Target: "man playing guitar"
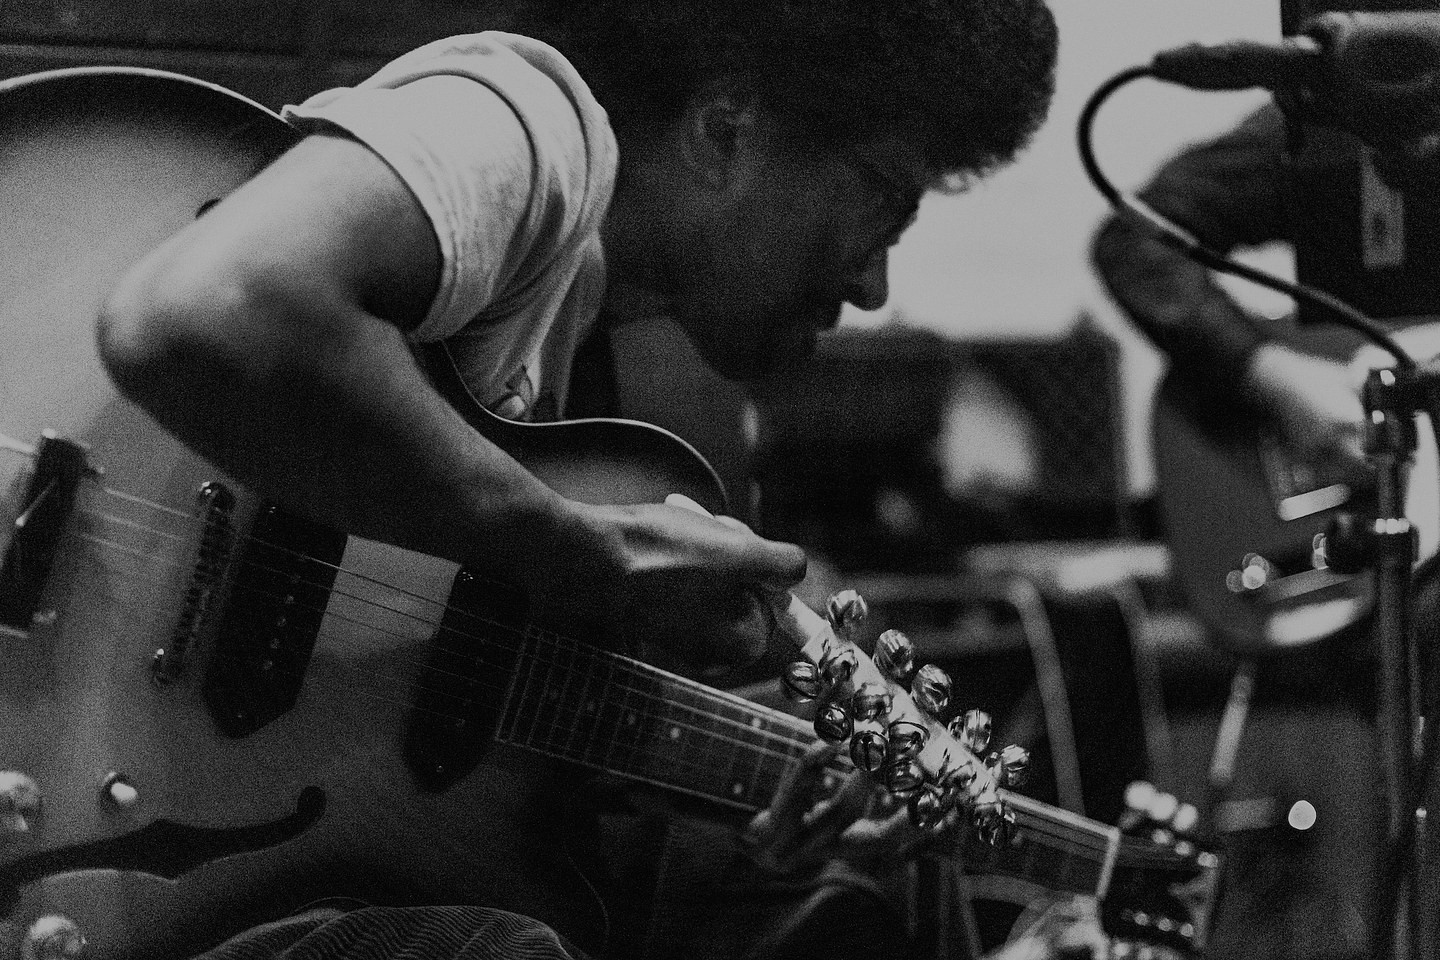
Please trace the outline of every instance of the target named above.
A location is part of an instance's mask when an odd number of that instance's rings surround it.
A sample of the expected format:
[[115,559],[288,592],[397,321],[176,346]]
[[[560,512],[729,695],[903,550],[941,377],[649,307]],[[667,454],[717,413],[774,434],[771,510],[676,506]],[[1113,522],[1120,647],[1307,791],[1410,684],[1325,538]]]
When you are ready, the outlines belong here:
[[[599,317],[671,316],[709,364],[730,378],[751,379],[805,355],[847,302],[873,310],[886,301],[886,255],[929,188],[986,171],[1014,156],[1043,118],[1051,92],[1056,32],[1041,0],[955,0],[937,3],[584,2],[533,5],[519,33],[480,33],[443,40],[401,57],[355,88],[325,92],[284,114],[308,136],[129,271],[107,302],[98,328],[101,356],[119,388],[191,448],[253,490],[331,527],[520,582],[547,620],[596,623],[613,647],[682,672],[754,657],[768,640],[770,592],[796,584],[806,567],[799,548],[762,539],[737,522],[663,505],[596,505],[562,497],[475,429],[433,386],[416,353],[449,368],[470,398],[508,420],[541,420],[565,413],[571,363]],[[404,942],[427,943],[427,956],[564,956],[576,952],[546,928],[498,911],[379,913],[359,910],[260,933],[233,949],[316,957],[357,935],[381,956]],[[764,834],[771,842],[796,842],[790,828]]]

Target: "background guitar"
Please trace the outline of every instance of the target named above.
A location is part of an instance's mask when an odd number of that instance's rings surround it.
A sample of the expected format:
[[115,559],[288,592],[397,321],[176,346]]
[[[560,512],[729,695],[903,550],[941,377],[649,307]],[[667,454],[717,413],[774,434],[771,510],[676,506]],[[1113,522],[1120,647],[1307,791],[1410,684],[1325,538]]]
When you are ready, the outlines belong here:
[[[1336,464],[1307,461],[1285,446],[1262,415],[1235,402],[1220,403],[1197,394],[1172,373],[1164,378],[1157,396],[1153,424],[1159,501],[1177,579],[1191,610],[1231,648],[1247,656],[1302,646],[1324,639],[1366,618],[1371,610],[1371,578],[1316,569],[1312,561],[1315,535],[1324,533],[1339,511],[1373,512],[1374,487],[1357,483]],[[1419,529],[1419,560],[1434,554],[1440,541],[1440,475],[1434,433],[1422,415],[1419,446],[1408,484],[1407,515]],[[1345,331],[1307,331],[1298,348],[1312,347],[1344,364],[1358,391],[1369,369],[1390,366],[1388,355]],[[1395,336],[1419,360],[1440,353],[1440,323],[1416,317]]]

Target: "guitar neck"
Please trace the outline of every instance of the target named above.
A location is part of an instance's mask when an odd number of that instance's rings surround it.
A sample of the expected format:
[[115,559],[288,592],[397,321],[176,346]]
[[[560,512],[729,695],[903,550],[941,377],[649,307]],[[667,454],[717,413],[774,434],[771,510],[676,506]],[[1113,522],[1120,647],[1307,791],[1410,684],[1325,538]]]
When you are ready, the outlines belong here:
[[518,662],[495,739],[602,772],[640,781],[742,810],[757,811],[769,805],[782,777],[818,739],[802,720],[629,658],[600,650],[546,632],[531,630]]
[[[518,667],[496,736],[501,741],[602,772],[636,780],[746,811],[756,812],[769,804],[783,776],[818,739],[805,721],[639,662],[552,635],[532,633]],[[1091,893],[1102,892],[1123,842],[1117,829],[1018,794],[1006,792],[1005,805],[1015,816],[1017,843],[1001,850],[980,842],[968,832],[959,852],[969,870],[1021,876],[1052,889]],[[839,760],[828,774],[827,787],[837,787],[849,764]]]
[[1007,790],[1004,795],[1005,806],[1015,817],[1014,831],[1019,842],[1003,847],[986,844],[968,832],[960,841],[959,854],[968,872],[986,874],[992,873],[1025,878],[1051,890],[1104,896],[1117,861],[1125,849],[1125,841],[1118,829]]

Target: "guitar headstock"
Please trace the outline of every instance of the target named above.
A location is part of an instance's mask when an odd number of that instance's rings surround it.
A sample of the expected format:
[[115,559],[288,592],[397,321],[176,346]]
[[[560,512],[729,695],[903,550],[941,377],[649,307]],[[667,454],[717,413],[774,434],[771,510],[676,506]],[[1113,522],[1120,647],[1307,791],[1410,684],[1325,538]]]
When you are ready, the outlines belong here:
[[1199,817],[1195,808],[1145,782],[1136,782],[1125,791],[1126,810],[1119,825],[1123,837],[1116,864],[1101,899],[1100,917],[1103,930],[1117,941],[1163,948],[1186,957],[1199,956],[1204,948],[1218,890],[1220,874],[1218,855],[1202,847],[1196,836]]
[[855,635],[867,612],[865,601],[854,591],[846,590],[831,596],[823,618],[793,595],[777,614],[780,626],[796,641],[804,658],[788,665],[782,677],[786,691],[795,700],[817,702],[813,728],[821,739],[834,743],[848,741],[850,760],[908,805],[915,824],[938,831],[964,817],[979,836],[992,843],[1004,842],[1014,821],[1000,794],[1003,788],[1021,784],[1028,770],[1028,752],[1012,746],[990,753],[991,719],[981,711],[968,711],[946,722],[951,690],[951,679],[935,665],[918,666],[913,645],[900,631],[888,630],[876,641],[874,660],[855,643]]

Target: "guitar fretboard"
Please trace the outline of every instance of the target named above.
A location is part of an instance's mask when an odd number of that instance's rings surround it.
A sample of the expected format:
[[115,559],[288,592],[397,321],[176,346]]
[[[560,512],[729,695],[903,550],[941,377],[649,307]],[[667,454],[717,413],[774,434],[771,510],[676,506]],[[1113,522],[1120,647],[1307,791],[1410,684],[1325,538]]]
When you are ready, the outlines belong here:
[[768,806],[783,776],[816,739],[799,720],[629,658],[600,651],[533,628],[528,631],[495,739],[587,767],[643,781],[750,811]]

